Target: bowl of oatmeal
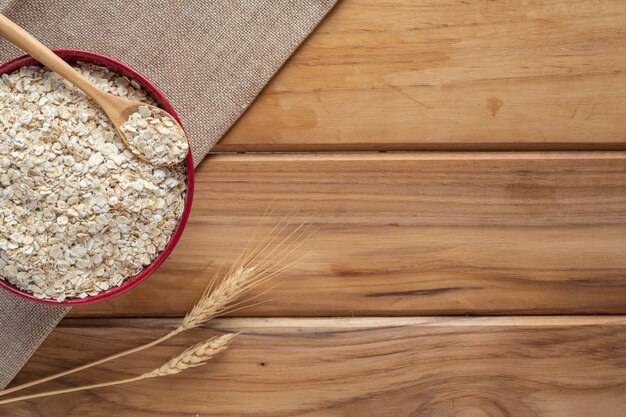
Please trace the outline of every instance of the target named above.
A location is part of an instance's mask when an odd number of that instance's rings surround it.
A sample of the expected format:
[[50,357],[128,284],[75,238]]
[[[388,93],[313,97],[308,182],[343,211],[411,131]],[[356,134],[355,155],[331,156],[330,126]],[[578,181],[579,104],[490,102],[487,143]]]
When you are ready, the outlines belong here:
[[[125,292],[150,276],[170,254],[181,236],[190,212],[193,193],[193,164],[190,152],[183,163],[165,167],[153,166],[135,157],[118,136],[104,112],[75,87],[39,64],[29,56],[23,56],[0,66],[0,287],[31,300],[49,304],[74,305],[102,301]],[[114,94],[161,107],[180,122],[173,108],[160,91],[142,75],[114,59],[87,51],[71,50],[54,50],[58,55],[103,89]]]

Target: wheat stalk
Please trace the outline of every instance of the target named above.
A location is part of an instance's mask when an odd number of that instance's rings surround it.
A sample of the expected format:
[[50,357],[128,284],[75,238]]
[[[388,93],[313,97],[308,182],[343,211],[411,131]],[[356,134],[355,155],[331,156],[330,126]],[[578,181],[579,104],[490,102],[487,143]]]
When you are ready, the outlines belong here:
[[10,404],[15,402],[38,398],[81,391],[86,390],[124,384],[134,382],[144,379],[177,374],[187,369],[203,365],[210,359],[227,349],[230,343],[237,334],[225,334],[194,345],[172,359],[161,367],[157,368],[152,371],[135,377],[102,383],[83,386],[22,396],[0,401],[0,405]]
[[[158,339],[138,347],[118,353],[96,361],[33,381],[0,391],[0,396],[7,395],[37,385],[63,377],[132,354],[139,352],[159,344],[182,332],[201,326],[217,316],[249,307],[248,303],[262,294],[241,302],[236,302],[239,298],[254,288],[276,277],[289,268],[305,259],[306,255],[297,259],[293,262],[274,269],[273,265],[283,263],[313,232],[309,219],[296,227],[282,240],[277,240],[292,224],[291,219],[295,212],[291,212],[276,224],[268,234],[257,244],[251,248],[252,243],[255,239],[258,229],[253,235],[240,255],[225,275],[221,275],[219,269],[210,281],[203,295],[183,319],[180,325],[174,330]],[[260,226],[264,225],[266,219],[272,215],[272,211],[268,209]]]

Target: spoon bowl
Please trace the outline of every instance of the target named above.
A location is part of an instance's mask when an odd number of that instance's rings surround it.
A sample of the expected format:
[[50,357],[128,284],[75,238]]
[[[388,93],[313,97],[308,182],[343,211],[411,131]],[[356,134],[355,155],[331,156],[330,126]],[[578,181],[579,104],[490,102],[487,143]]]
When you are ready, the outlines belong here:
[[[106,102],[106,107],[101,105],[102,108],[109,117],[118,135],[121,139],[136,157],[141,160],[152,165],[165,167],[169,167],[180,163],[183,159],[176,159],[166,163],[160,162],[154,159],[148,158],[145,153],[136,148],[130,141],[127,135],[122,131],[122,127],[128,121],[131,116],[139,111],[140,107],[146,107],[153,113],[159,113],[171,120],[180,131],[184,133],[183,129],[179,122],[170,114],[159,107],[141,102],[127,99],[107,93],[101,99]],[[187,144],[187,148],[191,147],[185,134],[184,139]],[[107,107],[111,111],[106,111]]]

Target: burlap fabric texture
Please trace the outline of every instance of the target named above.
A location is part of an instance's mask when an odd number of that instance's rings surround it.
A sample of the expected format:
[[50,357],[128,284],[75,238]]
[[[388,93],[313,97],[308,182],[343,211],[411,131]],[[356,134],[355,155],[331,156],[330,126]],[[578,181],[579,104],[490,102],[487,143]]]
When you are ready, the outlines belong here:
[[[110,56],[127,64],[147,76],[168,98],[181,118],[191,140],[195,165],[199,163],[211,148],[241,115],[272,76],[335,4],[336,0],[117,0],[108,1],[78,0],[0,0],[0,12],[22,26],[51,48],[71,48],[88,50]],[[6,386],[62,317],[68,312],[68,308],[42,305],[27,301],[2,291],[0,295],[0,388]],[[4,62],[24,54],[0,38],[0,61]]]

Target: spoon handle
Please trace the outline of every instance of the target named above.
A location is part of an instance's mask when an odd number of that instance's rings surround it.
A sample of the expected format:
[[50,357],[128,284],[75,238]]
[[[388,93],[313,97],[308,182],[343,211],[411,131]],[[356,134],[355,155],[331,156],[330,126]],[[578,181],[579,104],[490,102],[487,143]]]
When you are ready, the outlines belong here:
[[59,57],[25,30],[0,13],[0,35],[30,55],[38,61],[70,82],[80,89],[86,94],[97,100],[104,93],[100,89],[85,78]]

